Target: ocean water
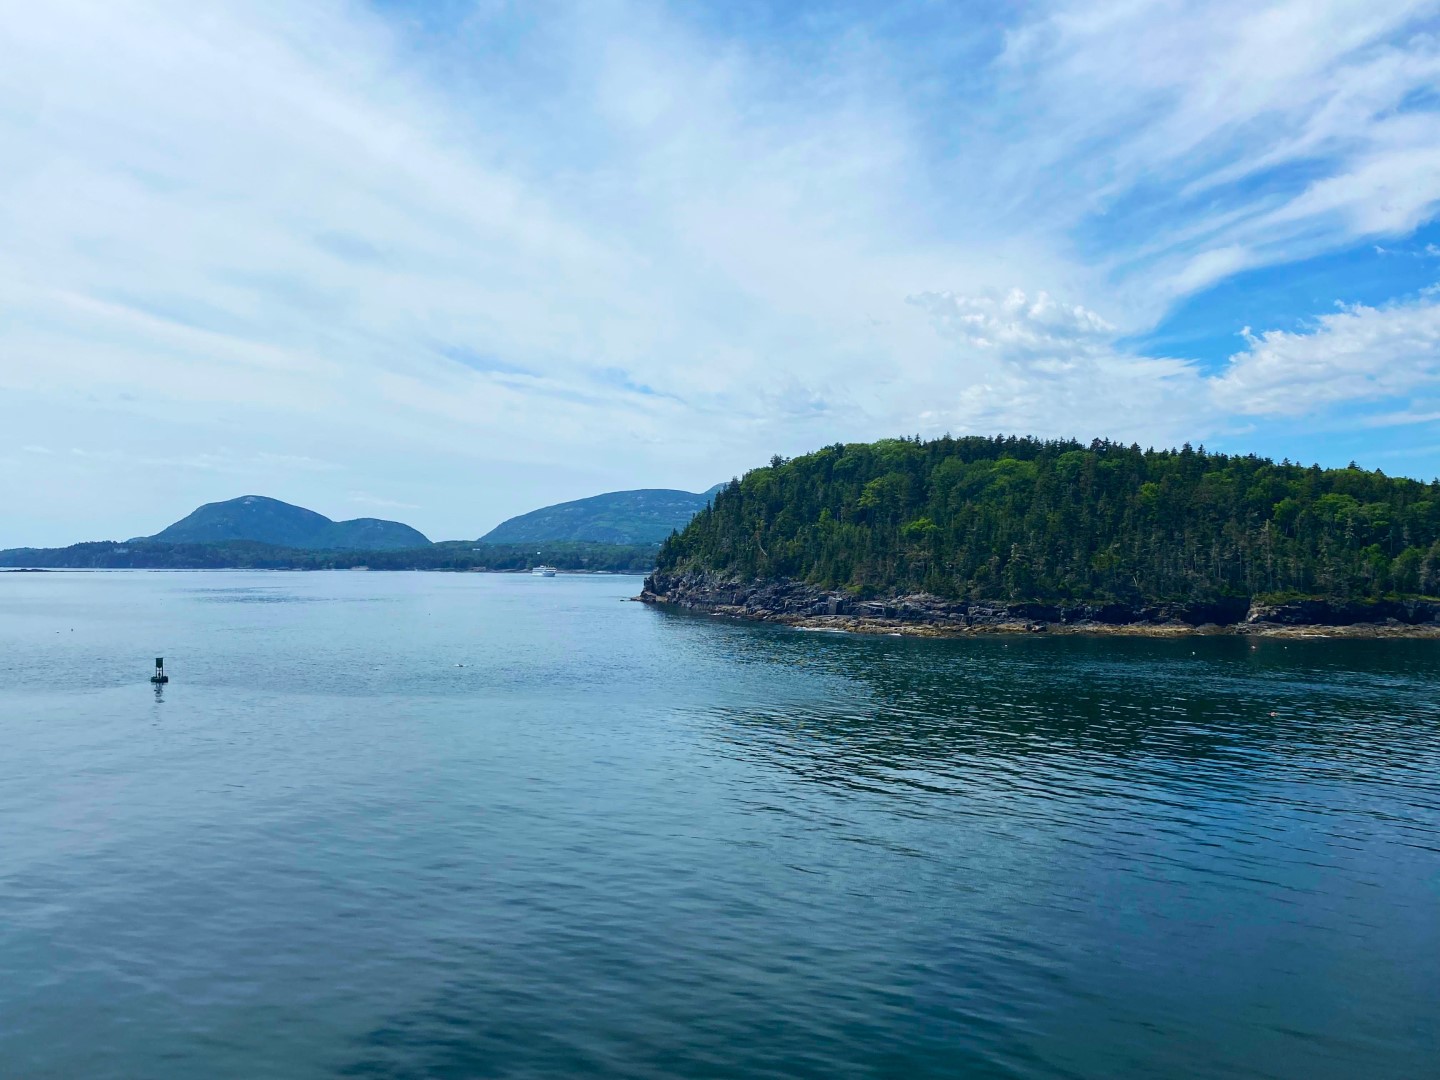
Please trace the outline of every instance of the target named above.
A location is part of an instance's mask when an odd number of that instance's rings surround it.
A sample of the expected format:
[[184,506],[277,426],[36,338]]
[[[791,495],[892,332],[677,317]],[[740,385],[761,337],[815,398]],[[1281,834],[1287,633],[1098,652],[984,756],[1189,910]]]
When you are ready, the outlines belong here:
[[[431,574],[206,572],[0,575],[0,1075],[7,1077],[1131,1077],[1426,1078],[1440,1073],[1440,642],[1012,638],[936,641],[795,631],[625,604],[638,578]],[[173,681],[157,694],[147,682],[154,655],[165,655]]]

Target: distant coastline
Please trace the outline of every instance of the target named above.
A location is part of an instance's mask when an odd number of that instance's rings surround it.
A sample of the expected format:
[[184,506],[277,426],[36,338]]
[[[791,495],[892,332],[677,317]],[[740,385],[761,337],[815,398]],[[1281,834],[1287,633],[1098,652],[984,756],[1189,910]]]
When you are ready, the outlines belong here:
[[647,573],[654,567],[655,546],[573,542],[496,545],[469,541],[442,542],[419,548],[375,549],[300,549],[244,540],[170,544],[146,540],[121,542],[107,541],[78,544],[63,548],[21,548],[0,550],[0,569],[140,570],[260,569],[273,570],[396,570],[525,572],[541,562],[569,572]]
[[665,489],[641,489],[609,493],[542,509],[509,520],[477,540],[430,541],[423,533],[401,522],[370,518],[335,521],[310,509],[265,496],[251,495],[205,504],[154,535],[79,543],[57,548],[18,547],[0,550],[0,568],[29,569],[144,570],[252,569],[293,570],[403,570],[524,572],[541,563],[569,572],[644,574],[653,569],[660,542],[708,504],[713,490],[699,494]]
[[[138,566],[0,567],[0,574],[180,573],[221,572],[306,573],[348,573],[355,572],[380,573],[486,574],[520,576],[531,576],[530,568],[452,567],[441,566],[415,567],[354,565],[350,566],[305,566],[208,565],[204,566]],[[610,576],[645,577],[645,570],[573,568],[555,568],[561,576]]]

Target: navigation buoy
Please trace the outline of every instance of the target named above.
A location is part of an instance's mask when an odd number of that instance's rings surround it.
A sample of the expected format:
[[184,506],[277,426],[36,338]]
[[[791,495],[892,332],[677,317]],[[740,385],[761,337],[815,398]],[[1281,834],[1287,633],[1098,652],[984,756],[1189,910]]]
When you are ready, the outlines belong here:
[[151,683],[159,685],[168,683],[169,679],[164,670],[164,661],[163,657],[155,657],[155,672],[150,679]]

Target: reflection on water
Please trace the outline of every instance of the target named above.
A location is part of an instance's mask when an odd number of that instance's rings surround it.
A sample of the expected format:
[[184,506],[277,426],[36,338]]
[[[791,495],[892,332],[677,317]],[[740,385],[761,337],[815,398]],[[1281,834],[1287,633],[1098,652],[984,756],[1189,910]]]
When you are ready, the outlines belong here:
[[[0,1057],[22,1076],[618,1076],[1417,1077],[1434,1070],[1440,977],[1440,663],[1435,643],[1039,638],[939,641],[804,633],[624,604],[632,579],[259,573],[54,575],[0,583],[0,815],[7,835],[0,865]],[[174,681],[151,693],[144,665],[163,652]]]
[[735,664],[806,673],[803,699],[758,703],[750,710],[725,704],[711,711],[734,722],[741,752],[771,751],[804,760],[809,739],[830,742],[823,759],[861,776],[877,764],[933,765],[943,776],[946,764],[973,764],[974,757],[1026,759],[1057,754],[1067,772],[1097,754],[1124,771],[1158,759],[1215,760],[1216,773],[1255,766],[1266,755],[1329,759],[1364,768],[1371,753],[1384,768],[1434,769],[1437,751],[1430,737],[1440,725],[1440,703],[1434,696],[1440,658],[1432,642],[1251,642],[1231,638],[1184,641],[1076,638],[942,641],[853,636],[840,639],[733,625],[724,629],[725,646]]

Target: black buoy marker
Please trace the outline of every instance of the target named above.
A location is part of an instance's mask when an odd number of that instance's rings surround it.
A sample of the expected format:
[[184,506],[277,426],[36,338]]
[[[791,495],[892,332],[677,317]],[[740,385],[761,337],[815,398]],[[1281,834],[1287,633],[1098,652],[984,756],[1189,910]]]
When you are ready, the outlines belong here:
[[169,680],[164,671],[164,661],[163,657],[156,657],[155,662],[155,673],[150,680],[153,684],[167,684]]

